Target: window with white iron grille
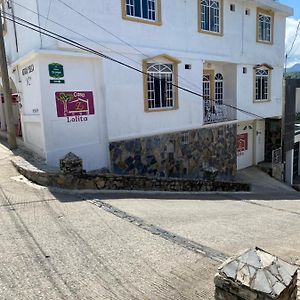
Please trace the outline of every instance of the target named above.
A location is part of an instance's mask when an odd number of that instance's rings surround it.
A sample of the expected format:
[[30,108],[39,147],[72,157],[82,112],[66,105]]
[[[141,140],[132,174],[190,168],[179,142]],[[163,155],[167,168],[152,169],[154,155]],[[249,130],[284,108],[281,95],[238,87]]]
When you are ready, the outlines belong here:
[[215,77],[215,100],[216,104],[221,105],[223,104],[224,92],[224,79],[222,75],[223,74],[217,73]]
[[274,13],[271,11],[269,11],[258,8],[257,11],[257,42],[272,44],[273,42],[273,31],[274,17]]
[[144,20],[150,23],[155,23],[160,21],[160,1],[162,0],[123,0],[123,5],[125,5],[125,17],[129,17],[131,19],[140,20]]
[[270,100],[270,70],[265,68],[257,68],[255,71],[255,101],[265,101]]
[[204,32],[217,34],[221,34],[222,32],[222,0],[199,0],[200,2],[200,20],[201,18],[200,28],[199,28],[201,32]]
[[149,110],[162,109],[170,109],[174,108],[175,102],[174,96],[173,75],[173,64],[148,63],[147,66],[147,82],[148,108]]

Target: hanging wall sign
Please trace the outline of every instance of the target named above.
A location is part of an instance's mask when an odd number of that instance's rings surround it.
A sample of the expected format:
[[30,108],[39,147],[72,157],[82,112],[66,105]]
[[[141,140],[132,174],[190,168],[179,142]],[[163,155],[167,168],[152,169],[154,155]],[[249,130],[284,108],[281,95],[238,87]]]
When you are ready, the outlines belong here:
[[87,91],[83,92],[55,92],[56,101],[57,115],[59,118],[66,117],[68,123],[73,122],[83,122],[88,121],[88,115],[95,115],[94,105],[93,92]]
[[63,84],[65,83],[64,76],[64,69],[63,65],[56,63],[52,63],[48,65],[49,75],[51,79],[50,78],[50,83],[55,84]]

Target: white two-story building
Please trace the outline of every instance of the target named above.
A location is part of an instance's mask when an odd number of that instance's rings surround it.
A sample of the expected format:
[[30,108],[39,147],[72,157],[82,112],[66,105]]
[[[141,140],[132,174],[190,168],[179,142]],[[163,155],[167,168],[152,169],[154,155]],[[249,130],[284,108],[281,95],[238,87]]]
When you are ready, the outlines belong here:
[[[18,95],[20,110],[20,123],[16,113],[16,125],[27,147],[44,157],[49,165],[58,165],[59,159],[71,151],[81,157],[87,170],[109,167],[115,173],[161,176],[194,177],[201,176],[203,169],[210,166],[218,169],[220,177],[228,178],[234,176],[237,169],[244,168],[265,160],[271,150],[280,140],[280,120],[282,113],[282,87],[286,17],[292,15],[292,9],[272,0],[94,0],[85,1],[64,0],[4,0],[6,34],[5,38],[13,93]],[[96,53],[86,52],[62,41],[43,35],[44,28],[106,55],[101,57]],[[24,19],[43,28],[38,32],[22,26]],[[1,128],[5,130],[5,119],[1,102],[0,115]],[[125,66],[104,56],[126,64]]]

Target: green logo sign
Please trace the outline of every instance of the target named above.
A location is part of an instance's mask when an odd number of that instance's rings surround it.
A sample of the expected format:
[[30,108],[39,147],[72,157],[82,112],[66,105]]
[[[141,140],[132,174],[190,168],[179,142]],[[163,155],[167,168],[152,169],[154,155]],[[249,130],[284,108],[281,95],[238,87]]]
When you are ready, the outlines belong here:
[[63,65],[56,63],[52,63],[51,65],[50,63],[48,67],[49,71],[49,76],[54,79],[52,79],[51,78],[50,83],[65,83],[65,80],[63,79],[64,75],[64,69]]

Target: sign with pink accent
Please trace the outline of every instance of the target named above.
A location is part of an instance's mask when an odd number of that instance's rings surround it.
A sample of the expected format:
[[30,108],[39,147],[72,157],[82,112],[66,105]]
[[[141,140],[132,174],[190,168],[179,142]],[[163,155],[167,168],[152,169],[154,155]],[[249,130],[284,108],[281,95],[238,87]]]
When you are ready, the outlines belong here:
[[237,135],[237,152],[238,156],[240,156],[244,154],[244,152],[248,150],[248,133],[245,133]]
[[94,103],[93,92],[89,91],[82,92],[55,92],[56,101],[57,115],[59,117],[67,117],[68,122],[76,122],[87,121],[87,115],[95,115]]

